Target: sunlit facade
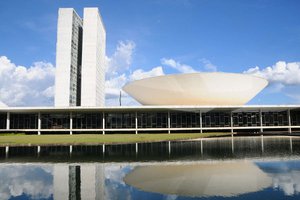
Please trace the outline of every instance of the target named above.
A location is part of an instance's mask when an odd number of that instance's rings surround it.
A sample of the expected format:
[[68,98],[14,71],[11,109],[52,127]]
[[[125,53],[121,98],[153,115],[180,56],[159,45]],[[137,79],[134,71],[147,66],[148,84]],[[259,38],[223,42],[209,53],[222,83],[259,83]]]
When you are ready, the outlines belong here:
[[127,107],[102,107],[86,108],[82,107],[70,108],[31,108],[27,107],[19,108],[0,108],[0,132],[23,132],[43,134],[60,133],[74,134],[79,133],[95,132],[100,134],[119,133],[153,133],[157,132],[164,133],[191,132],[211,132],[215,131],[230,132],[247,132],[251,133],[260,132],[274,132],[278,131],[291,133],[300,131],[300,106],[294,105],[288,106],[220,106],[216,107],[206,106],[149,106]]

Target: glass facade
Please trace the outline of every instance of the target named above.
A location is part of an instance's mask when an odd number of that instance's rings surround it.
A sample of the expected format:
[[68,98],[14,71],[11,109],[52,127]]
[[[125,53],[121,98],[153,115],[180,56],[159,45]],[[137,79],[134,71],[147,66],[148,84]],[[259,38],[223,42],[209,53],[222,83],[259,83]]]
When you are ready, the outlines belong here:
[[11,113],[10,116],[10,129],[37,129],[38,127],[38,114],[32,113],[34,114],[23,114]]
[[229,127],[231,126],[230,117],[230,113],[228,112],[208,112],[206,113],[202,113],[202,127]]
[[300,113],[299,109],[298,111],[291,110],[290,112],[291,120],[291,125],[294,126],[300,126]]
[[200,126],[200,112],[170,112],[170,124],[171,128],[199,128]]
[[70,127],[70,117],[69,113],[53,113],[45,114],[47,113],[42,113],[41,116],[41,128],[44,129],[69,129]]
[[288,126],[288,112],[286,111],[282,111],[284,112],[262,112],[262,120],[263,126]]
[[168,128],[168,113],[166,112],[138,112],[137,114],[138,124],[138,128]]
[[73,127],[71,128],[78,129],[101,129],[103,128],[103,124],[102,113],[72,113],[73,123]]
[[[170,129],[177,129],[191,128],[200,129],[200,110],[196,110],[192,112],[169,110],[169,116],[167,111],[133,111],[123,112],[107,111],[104,113],[105,129],[136,129],[136,116],[137,118],[137,129],[168,129],[168,116],[170,119]],[[216,127],[220,128],[231,128],[231,115],[233,127],[261,127],[260,120],[262,120],[262,127],[281,126],[289,126],[288,110],[276,112],[261,112],[261,117],[259,111],[243,112],[215,111],[201,113],[202,123],[202,128],[212,128]],[[72,112],[72,117],[73,121],[72,126],[73,129],[103,129],[103,111],[80,112]],[[71,113],[66,111],[67,112],[47,113],[41,113],[41,129],[70,129],[70,119]],[[38,113],[10,113],[10,129],[38,129]],[[291,126],[300,126],[300,110],[290,110]],[[7,117],[7,113],[0,113],[0,130],[6,130]]]
[[247,127],[256,126],[260,126],[260,113],[258,112],[234,112],[233,114],[232,112],[233,123],[233,127]]
[[7,115],[6,113],[0,113],[0,129],[6,129],[6,125]]
[[105,128],[108,129],[131,129],[135,128],[135,112],[121,113],[105,113]]

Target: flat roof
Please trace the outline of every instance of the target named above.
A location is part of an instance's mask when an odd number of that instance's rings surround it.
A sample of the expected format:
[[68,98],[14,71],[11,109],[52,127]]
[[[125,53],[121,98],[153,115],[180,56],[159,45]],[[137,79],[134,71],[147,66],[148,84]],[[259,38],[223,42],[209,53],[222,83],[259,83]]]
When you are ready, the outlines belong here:
[[119,106],[97,107],[4,107],[0,108],[0,112],[56,112],[73,111],[71,112],[80,111],[99,111],[103,112],[108,111],[119,111],[117,112],[124,111],[165,111],[169,110],[180,111],[188,111],[193,112],[199,110],[203,112],[216,111],[229,111],[233,112],[254,111],[283,111],[288,109],[292,110],[299,109],[300,111],[300,105],[252,105],[230,106],[231,105],[225,106],[216,106],[212,105],[208,106],[202,106],[178,105],[174,106],[172,105],[170,106]]

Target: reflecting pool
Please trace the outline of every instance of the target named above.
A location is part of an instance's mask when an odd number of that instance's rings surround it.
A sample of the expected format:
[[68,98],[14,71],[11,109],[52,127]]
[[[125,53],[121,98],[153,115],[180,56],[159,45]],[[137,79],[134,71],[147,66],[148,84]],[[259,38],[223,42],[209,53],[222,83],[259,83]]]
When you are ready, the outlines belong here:
[[177,199],[203,199],[207,200],[232,199],[300,199],[300,137],[240,137],[232,138],[225,138],[205,139],[194,141],[168,142],[124,145],[74,146],[38,147],[40,146],[12,147],[0,147],[0,199],[133,199],[162,199],[166,200]]

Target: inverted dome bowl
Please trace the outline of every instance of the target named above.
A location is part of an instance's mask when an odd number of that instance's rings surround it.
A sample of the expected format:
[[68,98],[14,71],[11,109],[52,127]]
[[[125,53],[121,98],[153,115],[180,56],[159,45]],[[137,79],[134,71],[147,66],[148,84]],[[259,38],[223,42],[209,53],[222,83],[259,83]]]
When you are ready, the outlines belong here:
[[148,78],[131,82],[124,86],[122,89],[143,105],[243,105],[249,101],[261,91],[261,90],[267,86],[268,82],[267,80],[252,75],[228,73],[193,73],[189,74],[180,74],[160,76]]

